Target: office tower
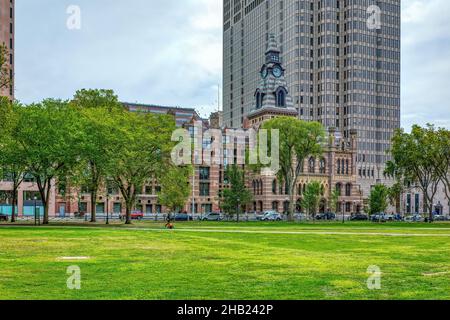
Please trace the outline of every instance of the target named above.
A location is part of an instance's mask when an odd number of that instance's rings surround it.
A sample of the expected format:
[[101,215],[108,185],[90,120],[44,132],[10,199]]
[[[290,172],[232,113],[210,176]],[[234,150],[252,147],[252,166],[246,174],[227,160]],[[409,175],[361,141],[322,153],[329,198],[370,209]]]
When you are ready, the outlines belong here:
[[281,60],[286,70],[285,75],[299,118],[321,122],[327,128],[335,127],[343,139],[349,139],[351,130],[358,130],[357,175],[366,197],[371,186],[378,182],[388,182],[383,175],[385,161],[390,158],[386,153],[390,146],[390,140],[395,129],[400,126],[400,0],[251,0],[224,0],[224,48],[223,77],[224,125],[231,127],[241,127],[247,114],[251,111],[255,93],[260,78],[259,71],[264,62],[264,53],[268,47],[271,33],[277,37],[281,54]]
[[[9,70],[9,76],[13,82],[14,76],[14,27],[15,29],[14,20],[15,13],[14,10],[14,0],[0,0],[0,44],[4,44],[9,50],[9,53],[7,57],[7,66]],[[14,82],[9,88],[1,90],[0,95],[7,96],[13,100],[14,94]]]

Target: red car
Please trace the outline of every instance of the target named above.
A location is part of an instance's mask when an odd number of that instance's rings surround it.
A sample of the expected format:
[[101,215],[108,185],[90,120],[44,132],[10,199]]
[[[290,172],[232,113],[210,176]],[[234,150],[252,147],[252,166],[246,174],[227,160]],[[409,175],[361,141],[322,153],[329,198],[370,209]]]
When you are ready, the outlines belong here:
[[139,211],[132,211],[131,214],[131,219],[137,220],[141,220],[145,217],[144,216],[143,212]]

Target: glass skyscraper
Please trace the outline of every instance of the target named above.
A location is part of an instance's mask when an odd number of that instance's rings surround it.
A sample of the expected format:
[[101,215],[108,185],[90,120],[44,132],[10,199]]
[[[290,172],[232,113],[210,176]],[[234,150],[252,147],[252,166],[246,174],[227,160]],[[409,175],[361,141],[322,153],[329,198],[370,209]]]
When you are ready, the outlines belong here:
[[349,137],[350,130],[356,129],[358,133],[358,153],[356,158],[359,181],[366,197],[371,186],[378,182],[388,182],[383,175],[384,165],[389,158],[387,153],[394,130],[400,127],[400,0],[224,0],[224,53],[223,78],[224,124],[229,127],[241,127],[247,114],[252,110],[255,91],[260,80],[259,69],[262,64],[270,35],[274,34],[277,38],[281,51],[282,62],[286,69],[286,78],[300,119],[318,121],[326,127],[336,127],[338,134],[344,140]]

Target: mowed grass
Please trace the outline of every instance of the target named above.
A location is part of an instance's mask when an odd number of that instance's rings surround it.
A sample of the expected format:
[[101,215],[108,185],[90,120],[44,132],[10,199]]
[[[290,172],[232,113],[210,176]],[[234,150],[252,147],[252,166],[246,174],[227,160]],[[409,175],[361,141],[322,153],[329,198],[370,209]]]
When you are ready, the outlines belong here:
[[[416,224],[326,223],[304,224],[274,223],[177,223],[174,231],[165,230],[161,223],[142,222],[129,227],[121,225],[88,227],[82,226],[54,226],[37,228],[30,226],[0,226],[0,299],[383,299],[450,299],[450,224]],[[68,277],[67,268],[75,265],[81,268],[81,290],[68,290],[66,283]],[[367,289],[368,267],[374,265],[382,270],[381,290]],[[87,260],[63,260],[62,257],[89,257]]]

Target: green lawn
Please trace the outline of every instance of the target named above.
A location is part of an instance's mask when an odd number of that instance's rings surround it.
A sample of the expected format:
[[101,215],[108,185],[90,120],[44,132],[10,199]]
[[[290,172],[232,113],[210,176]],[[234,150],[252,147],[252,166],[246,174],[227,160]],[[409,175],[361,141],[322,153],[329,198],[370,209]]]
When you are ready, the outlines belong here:
[[[0,226],[0,299],[450,299],[450,224],[414,224],[330,223],[302,224],[274,223],[177,223],[174,231],[165,230],[160,223],[143,222],[129,227],[120,225],[87,227],[83,226],[54,226],[37,228],[30,226]],[[67,266],[78,265],[81,270],[81,290],[68,290],[66,284]],[[372,265],[380,266],[382,273],[381,290],[368,290],[366,283],[368,277],[367,268]],[[89,257],[87,260],[64,260],[63,257]]]

